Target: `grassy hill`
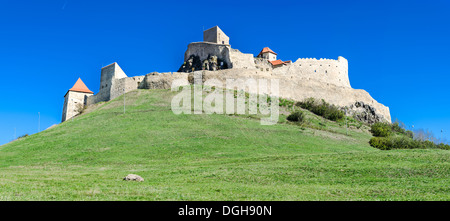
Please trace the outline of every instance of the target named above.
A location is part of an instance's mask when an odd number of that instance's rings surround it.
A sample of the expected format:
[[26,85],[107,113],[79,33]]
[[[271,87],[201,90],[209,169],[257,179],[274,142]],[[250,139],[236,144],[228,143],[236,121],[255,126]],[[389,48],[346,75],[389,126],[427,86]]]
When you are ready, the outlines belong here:
[[[271,126],[262,126],[256,117],[227,115],[174,115],[170,108],[170,100],[175,93],[165,90],[138,90],[126,94],[127,112],[123,114],[123,97],[88,108],[86,113],[40,133],[23,138],[0,147],[0,200],[450,200],[450,194],[450,151],[434,149],[382,151],[369,146],[368,142],[371,136],[364,125],[352,126],[347,136],[343,124],[324,120],[307,111],[307,117],[315,129],[285,122],[286,116],[282,116],[279,124]],[[144,177],[144,183],[121,181],[130,172]]]

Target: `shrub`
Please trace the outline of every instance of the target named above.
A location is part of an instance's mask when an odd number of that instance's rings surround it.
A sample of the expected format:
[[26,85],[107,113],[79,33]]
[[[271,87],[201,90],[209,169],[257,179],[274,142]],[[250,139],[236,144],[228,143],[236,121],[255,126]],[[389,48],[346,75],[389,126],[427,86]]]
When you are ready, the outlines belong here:
[[392,131],[402,134],[406,134],[406,130],[400,126],[399,122],[397,121],[395,122],[391,125],[391,127]]
[[337,106],[331,105],[332,106],[327,106],[327,108],[324,114],[324,117],[327,119],[334,121],[336,121],[344,118],[344,112],[340,110]]
[[25,134],[20,136],[16,139],[24,138],[30,135],[26,134]]
[[371,132],[373,136],[378,137],[387,137],[391,135],[392,133],[391,125],[388,123],[377,122],[371,126],[370,132]]
[[303,122],[305,118],[304,113],[300,111],[296,111],[292,113],[287,117],[288,122],[289,121],[294,122]]
[[370,139],[369,144],[374,147],[382,150],[401,149],[437,149],[435,148],[441,149],[450,150],[450,145],[441,143],[442,144],[435,144],[434,142],[430,141],[426,141],[414,140],[410,138],[406,137],[402,136],[404,137],[374,137]]
[[75,115],[80,115],[80,114],[84,113],[87,108],[87,106],[83,105],[85,104],[77,103],[75,107],[75,111],[78,113]]
[[332,105],[324,101],[323,99],[319,102],[317,101],[313,98],[308,98],[301,102],[297,102],[295,105],[308,110],[319,116],[321,116],[327,119],[334,121],[336,121],[344,118],[344,112],[334,105]]
[[314,105],[315,103],[315,99],[313,98],[308,98],[306,99],[302,102],[297,102],[295,105],[299,107],[303,107],[302,108],[310,110]]
[[373,147],[374,147],[378,149],[384,150],[388,150],[392,149],[392,145],[389,143],[389,139],[388,139],[384,137],[372,137],[369,142],[369,144]]
[[281,98],[279,100],[279,106],[291,108],[294,104],[294,101]]
[[414,133],[412,131],[408,130],[405,132],[405,135],[410,138],[413,138],[414,137]]
[[438,143],[438,148],[441,149],[450,150],[450,145],[442,143],[440,143],[439,145]]

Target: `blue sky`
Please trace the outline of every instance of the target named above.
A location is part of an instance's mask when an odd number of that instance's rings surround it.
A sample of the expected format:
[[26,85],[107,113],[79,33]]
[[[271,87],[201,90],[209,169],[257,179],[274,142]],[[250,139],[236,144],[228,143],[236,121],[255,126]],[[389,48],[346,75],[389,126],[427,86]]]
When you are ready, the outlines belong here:
[[450,138],[449,66],[450,38],[450,1],[281,1],[126,1],[90,1],[54,0],[30,1],[0,0],[0,145],[10,141],[14,138],[14,127],[17,135],[37,133],[38,127],[38,112],[41,112],[41,130],[60,122],[64,95],[80,76],[92,91],[98,93],[101,67],[117,61],[128,76],[143,75],[150,72],[176,71],[182,63],[187,44],[194,41],[202,41],[202,30],[218,25],[230,38],[230,44],[245,53],[257,54],[263,47],[268,46],[278,53],[280,60],[293,60],[308,57],[337,59],[341,55],[349,60],[349,75],[352,88],[366,89],[376,100],[390,108],[393,120],[398,119],[417,128],[430,129],[440,138],[442,128],[446,139]]

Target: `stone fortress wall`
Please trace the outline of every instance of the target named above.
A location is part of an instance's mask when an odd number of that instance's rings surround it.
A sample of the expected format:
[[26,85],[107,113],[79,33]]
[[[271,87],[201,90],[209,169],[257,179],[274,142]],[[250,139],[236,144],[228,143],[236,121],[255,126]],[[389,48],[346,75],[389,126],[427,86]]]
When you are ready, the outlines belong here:
[[[128,77],[116,62],[102,68],[99,94],[87,97],[85,103],[88,105],[113,99],[127,92],[138,89],[170,89],[173,79],[183,79],[188,80],[194,74],[202,73],[205,80],[213,78],[224,81],[229,78],[242,79],[250,78],[259,79],[280,79],[280,97],[300,101],[310,97],[321,99],[338,106],[351,108],[349,114],[360,112],[369,110],[373,116],[365,116],[361,118],[371,118],[366,122],[386,121],[391,122],[389,108],[373,99],[366,91],[351,88],[348,73],[348,62],[345,58],[340,56],[337,60],[331,59],[300,58],[293,62],[275,67],[267,59],[255,58],[253,54],[245,54],[227,44],[221,44],[217,42],[203,42],[195,42],[188,45],[182,67],[189,66],[184,72],[173,72],[161,73],[153,72],[143,76]],[[193,56],[197,57],[199,62],[203,62],[215,55],[218,62],[222,62],[227,65],[217,64],[218,70],[192,70],[188,63],[192,61]],[[191,67],[201,68],[202,64]],[[361,107],[367,108],[362,111]]]
[[295,77],[298,77],[304,80],[309,80],[313,79],[319,81],[329,84],[333,84],[337,86],[350,87],[350,84],[348,74],[348,61],[343,57],[339,56],[337,60],[330,59],[300,58],[295,62],[289,65],[283,66],[279,68],[274,69],[273,71],[275,75],[283,75]]
[[201,61],[208,59],[211,55],[215,56],[221,61],[225,63],[226,68],[235,68],[254,69],[255,67],[254,62],[254,58],[252,54],[245,54],[236,49],[232,49],[230,45],[219,44],[215,43],[207,42],[195,42],[189,44],[184,56],[184,62],[187,62],[191,56],[198,56]]
[[104,101],[108,101],[114,99],[119,96],[130,91],[135,90],[139,87],[140,82],[142,82],[145,76],[128,77],[117,63],[113,63],[102,68],[101,73],[100,89],[98,93],[94,95],[87,98],[86,100],[86,104],[89,105]]

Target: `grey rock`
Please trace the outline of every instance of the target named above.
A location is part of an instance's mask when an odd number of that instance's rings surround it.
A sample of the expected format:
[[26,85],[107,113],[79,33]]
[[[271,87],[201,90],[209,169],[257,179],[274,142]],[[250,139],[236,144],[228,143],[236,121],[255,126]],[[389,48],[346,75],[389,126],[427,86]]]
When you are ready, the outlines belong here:
[[349,115],[353,116],[356,120],[370,124],[373,124],[378,122],[382,122],[386,121],[384,117],[381,115],[377,113],[376,108],[361,101],[358,101],[342,109],[347,109],[347,115]]
[[143,182],[144,180],[141,176],[134,174],[128,174],[127,176],[123,178],[123,180],[128,181],[132,181]]

